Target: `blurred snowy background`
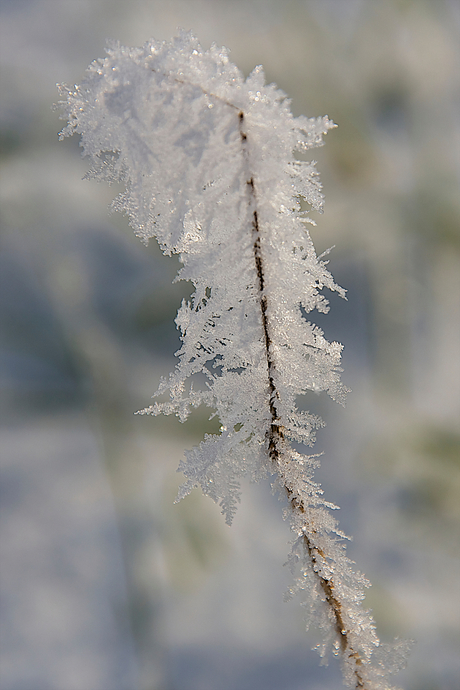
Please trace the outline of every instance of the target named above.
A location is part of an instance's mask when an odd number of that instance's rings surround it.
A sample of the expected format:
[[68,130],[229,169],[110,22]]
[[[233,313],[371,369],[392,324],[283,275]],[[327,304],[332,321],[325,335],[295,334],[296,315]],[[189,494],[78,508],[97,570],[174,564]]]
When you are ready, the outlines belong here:
[[325,453],[319,475],[329,499],[341,505],[341,526],[355,537],[349,552],[374,585],[367,596],[382,638],[409,637],[417,640],[407,668],[397,679],[406,690],[458,690],[460,674],[460,434],[460,1],[452,0],[1,0],[1,317],[2,321],[1,518],[0,530],[1,606],[0,686],[2,690],[336,690],[342,686],[336,663],[320,669],[315,631],[305,634],[301,607],[281,599],[291,577],[284,566],[290,535],[269,485],[247,486],[233,527],[226,527],[217,507],[197,492],[178,505],[172,505],[180,478],[175,471],[184,449],[197,443],[206,428],[206,413],[198,413],[185,428],[177,420],[133,417],[133,411],[147,405],[160,377],[173,367],[178,340],[172,318],[188,285],[171,285],[178,264],[136,240],[123,217],[109,216],[106,209],[116,190],[82,180],[86,169],[75,138],[58,144],[57,133],[63,125],[50,107],[57,99],[55,82],[77,83],[92,59],[102,56],[106,38],[116,38],[128,45],[140,45],[150,37],[169,40],[178,26],[194,30],[206,48],[213,40],[231,49],[231,57],[245,74],[262,62],[268,78],[290,95],[294,114],[329,115],[340,127],[328,135],[325,147],[315,152],[326,193],[326,209],[312,235],[319,253],[334,244],[330,267],[337,281],[348,289],[348,303],[333,297],[331,314],[318,320],[329,338],[344,342],[344,380],[353,390],[345,410],[320,397],[316,408],[328,422],[316,446]]

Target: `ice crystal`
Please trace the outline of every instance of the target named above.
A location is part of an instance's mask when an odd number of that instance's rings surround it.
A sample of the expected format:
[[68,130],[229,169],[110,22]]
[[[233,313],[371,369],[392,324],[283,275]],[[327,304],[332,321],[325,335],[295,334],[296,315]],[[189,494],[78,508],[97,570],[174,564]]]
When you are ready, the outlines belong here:
[[141,48],[130,49],[112,43],[107,58],[93,61],[81,86],[61,89],[67,125],[60,136],[80,133],[84,154],[91,159],[90,177],[124,183],[126,191],[113,201],[114,209],[127,213],[136,234],[145,242],[155,236],[165,254],[178,254],[182,265],[177,278],[192,282],[195,290],[189,302],[183,301],[176,318],[182,342],[175,371],[162,381],[154,397],[161,398],[139,414],[175,414],[184,422],[192,409],[203,404],[215,411],[222,425],[219,435],[207,435],[199,446],[188,452],[180,467],[186,478],[179,499],[197,486],[219,504],[229,524],[239,501],[240,478],[273,475],[279,491],[287,497],[294,539],[289,562],[296,576],[291,593],[302,592],[325,635],[322,656],[330,649],[342,656],[345,682],[351,687],[380,690],[389,688],[383,662],[371,663],[379,644],[371,614],[362,607],[363,591],[369,584],[346,557],[343,536],[313,476],[316,458],[298,453],[299,444],[311,447],[320,419],[297,408],[296,399],[309,391],[324,392],[341,402],[346,392],[340,380],[341,344],[327,342],[322,331],[305,317],[315,310],[328,312],[328,303],[321,291],[324,287],[345,295],[316,254],[306,224],[312,221],[300,206],[301,197],[316,211],[322,210],[323,196],[314,164],[294,156],[322,144],[322,136],[335,125],[327,118],[293,117],[287,96],[273,85],[266,85],[262,68],[257,66],[246,80],[229,60],[226,50],[214,45],[206,52],[191,34],[182,33],[170,42],[150,41]]

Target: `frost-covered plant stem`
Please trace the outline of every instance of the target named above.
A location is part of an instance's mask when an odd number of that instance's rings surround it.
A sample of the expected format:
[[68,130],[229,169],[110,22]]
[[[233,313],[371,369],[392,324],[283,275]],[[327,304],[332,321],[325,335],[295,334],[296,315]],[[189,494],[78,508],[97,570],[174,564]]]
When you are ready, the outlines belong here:
[[[267,313],[268,297],[265,290],[264,265],[261,248],[261,240],[258,221],[257,200],[253,176],[248,181],[249,207],[254,209],[252,222],[254,258],[260,294],[261,321],[263,325],[269,387],[269,405],[271,417],[270,429],[267,433],[268,441],[268,452],[280,484],[284,489],[297,523],[301,520],[304,524],[302,538],[304,545],[312,564],[312,569],[324,593],[325,599],[331,609],[342,654],[347,654],[354,664],[354,673],[357,688],[364,688],[365,684],[360,671],[363,661],[359,652],[354,649],[350,640],[350,634],[345,625],[342,614],[342,605],[335,595],[335,585],[332,577],[326,578],[321,574],[322,570],[320,561],[326,561],[326,555],[321,548],[315,545],[308,523],[305,506],[301,496],[295,490],[295,484],[289,476],[289,464],[283,463],[286,452],[283,429],[280,425],[276,402],[280,398],[274,382],[273,372],[276,368]],[[239,116],[242,147],[247,159],[247,135],[244,131],[244,113],[240,111]]]
[[204,51],[192,34],[182,34],[170,43],[148,42],[143,48],[129,49],[115,44],[108,51],[108,58],[93,62],[82,85],[72,90],[63,87],[65,116],[70,121],[61,136],[80,132],[84,154],[91,158],[93,178],[123,181],[127,190],[114,201],[113,208],[127,213],[136,232],[145,242],[155,236],[165,254],[178,253],[182,266],[177,278],[191,281],[196,289],[189,302],[183,302],[176,318],[182,342],[175,371],[162,381],[154,397],[169,394],[169,401],[157,401],[139,414],[175,414],[184,422],[193,408],[205,403],[221,420],[221,434],[207,435],[199,447],[189,450],[179,468],[187,479],[177,498],[183,498],[197,485],[220,505],[229,525],[238,504],[241,477],[275,476],[275,487],[287,498],[294,541],[288,562],[296,576],[290,594],[304,592],[307,605],[324,633],[325,642],[319,649],[324,658],[329,648],[341,656],[345,683],[360,690],[390,690],[387,677],[398,668],[403,646],[382,652],[371,614],[361,606],[368,580],[355,571],[345,553],[344,537],[330,511],[336,507],[323,499],[320,486],[312,480],[317,457],[298,453],[297,445],[313,446],[315,429],[324,425],[318,417],[297,409],[296,399],[310,391],[325,392],[341,403],[346,391],[340,381],[341,344],[326,341],[321,330],[305,318],[314,309],[326,313],[329,305],[321,293],[324,286],[344,296],[313,247],[305,222],[312,222],[301,209],[299,196],[320,212],[323,200],[314,163],[298,160],[292,155],[322,144],[322,137],[334,124],[327,118],[293,118],[285,94],[266,82],[260,67],[245,80],[222,48]]
[[[300,539],[311,563],[312,571],[322,590],[332,619],[341,653],[349,659],[347,676],[354,681],[356,688],[363,689],[372,687],[365,683],[362,670],[363,662],[362,654],[353,645],[353,634],[344,621],[343,605],[336,593],[334,578],[331,574],[325,576],[324,567],[329,557],[315,541],[316,530],[309,523],[308,506],[305,506],[303,498],[296,490],[297,477],[292,476],[289,454],[290,448],[286,447],[283,429],[277,409],[277,402],[280,398],[274,380],[274,373],[276,366],[271,329],[267,314],[269,299],[265,283],[264,263],[258,217],[258,206],[254,180],[248,164],[248,205],[252,212],[252,226],[254,259],[260,296],[259,300],[264,336],[269,396],[269,405],[271,420],[267,433],[268,445],[268,452],[274,471],[278,478],[279,486],[284,488],[293,516],[293,522],[297,528],[301,525]],[[244,113],[239,111],[239,128],[244,156],[248,163],[247,136],[244,126]]]

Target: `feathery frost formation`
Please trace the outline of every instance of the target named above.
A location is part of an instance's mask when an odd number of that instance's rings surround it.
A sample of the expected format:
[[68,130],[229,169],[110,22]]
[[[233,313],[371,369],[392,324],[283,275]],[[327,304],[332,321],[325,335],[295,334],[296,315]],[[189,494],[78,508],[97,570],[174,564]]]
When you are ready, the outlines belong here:
[[256,67],[246,80],[224,50],[214,45],[206,52],[192,35],[184,33],[169,43],[150,41],[142,48],[129,49],[112,43],[107,58],[93,61],[81,86],[61,89],[67,125],[61,137],[79,132],[84,153],[91,161],[90,177],[124,183],[126,190],[113,201],[113,208],[128,214],[135,233],[145,242],[155,236],[165,254],[178,254],[182,265],[177,279],[191,281],[196,289],[189,302],[183,302],[175,319],[183,340],[175,371],[161,383],[154,397],[161,398],[139,414],[175,414],[184,422],[193,408],[203,404],[214,410],[222,423],[220,435],[206,435],[200,446],[189,451],[180,467],[187,480],[178,497],[183,498],[197,485],[220,505],[229,524],[239,499],[240,478],[274,475],[277,488],[287,497],[294,539],[289,562],[296,576],[291,592],[304,592],[308,607],[324,632],[325,642],[319,649],[323,657],[330,648],[342,658],[345,684],[368,690],[388,690],[387,674],[396,670],[402,646],[386,652],[386,664],[371,615],[361,605],[366,579],[354,570],[345,553],[344,538],[313,476],[316,458],[298,453],[299,444],[311,446],[322,420],[297,408],[295,399],[309,391],[324,392],[341,402],[346,391],[340,381],[341,344],[327,342],[321,330],[304,317],[315,309],[326,313],[329,306],[321,291],[324,286],[345,296],[316,254],[306,226],[311,221],[301,209],[300,197],[321,212],[323,197],[314,164],[294,156],[322,143],[322,136],[335,125],[327,118],[293,117],[285,94],[273,85],[265,85],[262,67]]

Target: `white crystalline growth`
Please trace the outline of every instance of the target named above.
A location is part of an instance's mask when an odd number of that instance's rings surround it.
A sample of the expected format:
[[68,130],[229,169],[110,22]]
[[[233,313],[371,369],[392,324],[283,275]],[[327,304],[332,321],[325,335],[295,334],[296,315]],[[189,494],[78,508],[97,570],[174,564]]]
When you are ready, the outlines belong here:
[[324,392],[342,402],[346,391],[340,381],[341,344],[328,342],[321,331],[304,317],[315,309],[326,313],[329,305],[321,292],[323,286],[345,295],[316,255],[305,223],[311,221],[301,209],[300,197],[321,212],[323,198],[314,163],[297,160],[294,154],[322,144],[322,136],[335,125],[327,118],[293,117],[285,94],[272,85],[265,85],[263,70],[257,66],[246,80],[228,58],[227,52],[214,46],[205,52],[191,34],[183,33],[171,42],[149,42],[143,48],[129,49],[113,43],[108,50],[108,57],[91,63],[84,83],[72,90],[61,87],[67,126],[60,135],[80,134],[84,154],[92,160],[91,177],[124,183],[126,191],[114,200],[113,207],[128,214],[135,233],[145,242],[155,236],[165,254],[178,253],[182,266],[177,278],[193,282],[195,293],[180,307],[176,321],[182,340],[175,371],[160,386],[155,396],[170,395],[167,402],[157,401],[140,414],[176,414],[183,422],[194,407],[204,404],[216,411],[222,426],[220,435],[208,436],[188,454],[180,467],[186,478],[180,498],[198,485],[219,504],[229,524],[235,511],[242,476],[275,475],[278,488],[287,496],[295,538],[290,562],[301,570],[292,591],[305,591],[334,650],[342,653],[345,680],[349,685],[370,690],[389,688],[380,661],[372,671],[371,656],[379,644],[371,616],[361,606],[366,579],[354,572],[344,552],[343,538],[312,475],[316,461],[295,451],[298,443],[311,447],[320,419],[297,409],[296,399],[309,391]]

